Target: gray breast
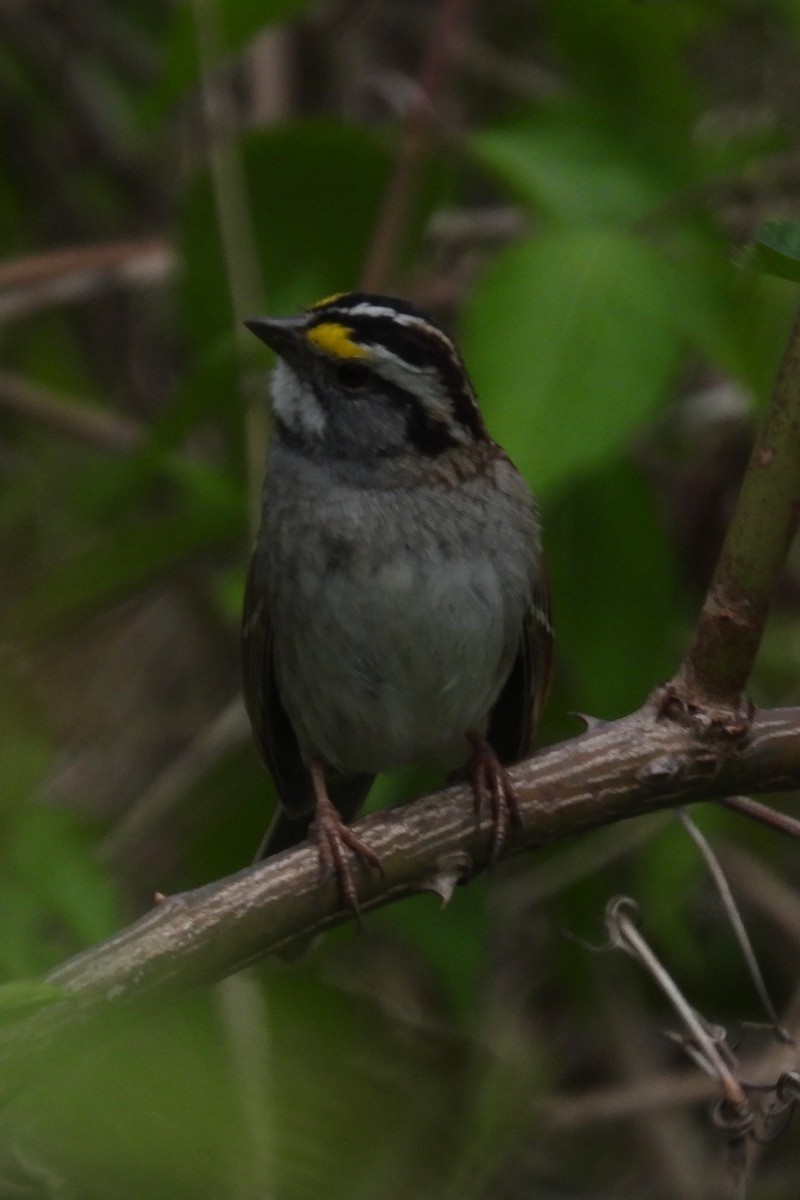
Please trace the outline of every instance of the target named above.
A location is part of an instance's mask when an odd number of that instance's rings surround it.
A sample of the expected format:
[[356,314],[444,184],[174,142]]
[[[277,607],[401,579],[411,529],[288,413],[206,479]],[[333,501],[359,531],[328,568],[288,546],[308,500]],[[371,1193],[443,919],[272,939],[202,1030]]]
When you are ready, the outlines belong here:
[[318,479],[313,470],[302,478],[273,473],[266,488],[262,546],[268,562],[268,588],[279,690],[306,757],[318,755],[342,770],[375,772],[423,758],[437,758],[465,758],[464,733],[482,725],[513,663],[529,593],[535,530],[530,499],[511,505],[479,479],[454,489],[375,490]]

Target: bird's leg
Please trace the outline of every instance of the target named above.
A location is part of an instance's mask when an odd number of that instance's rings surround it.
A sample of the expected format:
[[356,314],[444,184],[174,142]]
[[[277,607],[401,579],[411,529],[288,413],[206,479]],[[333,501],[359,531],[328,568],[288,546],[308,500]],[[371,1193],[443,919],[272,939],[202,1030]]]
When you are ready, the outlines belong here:
[[473,791],[476,815],[484,805],[488,806],[492,818],[493,834],[489,861],[491,866],[495,863],[504,844],[510,823],[522,826],[522,818],[516,791],[506,769],[500,762],[494,750],[480,733],[470,730],[466,736],[473,750],[467,768]]
[[383,873],[382,865],[377,855],[358,838],[343,820],[329,796],[322,763],[315,759],[310,763],[310,772],[315,801],[315,814],[309,828],[309,837],[316,844],[321,868],[325,874],[335,873],[343,901],[359,917],[359,905],[351,865],[345,850],[349,850],[371,866]]

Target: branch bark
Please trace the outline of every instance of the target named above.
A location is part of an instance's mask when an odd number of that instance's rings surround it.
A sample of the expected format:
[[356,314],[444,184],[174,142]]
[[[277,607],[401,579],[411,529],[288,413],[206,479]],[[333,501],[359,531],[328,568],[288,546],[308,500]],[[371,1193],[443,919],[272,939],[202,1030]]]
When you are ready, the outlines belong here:
[[675,698],[685,706],[714,706],[736,710],[750,674],[763,634],[770,600],[800,518],[800,311],[797,311],[763,425],[756,438],[735,509],[688,653],[674,682]]
[[[334,880],[320,881],[316,850],[304,845],[199,889],[163,900],[147,915],[112,938],[64,963],[46,978],[64,990],[64,998],[11,1026],[0,1042],[0,1075],[31,1070],[47,1061],[52,1039],[96,1016],[142,1001],[161,1000],[194,986],[214,982],[267,955],[348,919]],[[511,770],[520,799],[524,827],[510,835],[505,854],[515,854],[588,829],[656,810],[745,791],[764,792],[800,787],[800,708],[760,712],[741,735],[734,737],[714,725],[703,735],[663,714],[663,697],[659,689],[641,710],[542,752]],[[430,890],[446,898],[455,886],[486,866],[492,839],[492,825],[488,813],[474,814],[471,789],[460,785],[362,820],[354,829],[382,859],[386,877],[358,873],[359,900],[365,911],[412,893]]]

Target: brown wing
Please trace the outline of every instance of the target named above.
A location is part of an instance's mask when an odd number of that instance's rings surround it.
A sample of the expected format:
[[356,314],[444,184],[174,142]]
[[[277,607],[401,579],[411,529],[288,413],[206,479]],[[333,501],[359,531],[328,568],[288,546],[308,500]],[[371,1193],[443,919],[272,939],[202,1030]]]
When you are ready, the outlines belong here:
[[275,675],[271,628],[264,587],[260,585],[256,555],[251,558],[244,594],[241,649],[244,699],[257,748],[273,779],[281,804],[291,816],[298,817],[312,813],[313,797],[309,772],[302,760],[296,736],[279,696]]
[[[256,857],[256,861],[305,840],[314,810],[314,797],[309,770],[303,760],[294,730],[280,698],[275,674],[271,627],[266,602],[266,590],[258,576],[258,567],[254,555],[250,563],[245,589],[243,612],[241,650],[244,699],[257,748],[274,782],[281,808],[271,822]],[[328,776],[328,789],[330,798],[346,823],[353,819],[368,793],[373,777],[361,775],[348,777]]]
[[516,762],[530,752],[540,716],[549,693],[552,675],[552,634],[549,584],[543,563],[540,567],[540,584],[536,589],[523,622],[519,650],[510,674],[489,716],[486,738],[503,764]]

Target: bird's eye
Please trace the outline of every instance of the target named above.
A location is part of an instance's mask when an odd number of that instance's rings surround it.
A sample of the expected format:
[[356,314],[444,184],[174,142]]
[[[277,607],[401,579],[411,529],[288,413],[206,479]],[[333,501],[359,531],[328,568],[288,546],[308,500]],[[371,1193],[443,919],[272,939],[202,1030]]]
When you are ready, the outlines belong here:
[[365,367],[356,363],[349,362],[340,364],[336,369],[337,380],[345,390],[353,392],[360,391],[367,387],[370,377],[370,371]]

